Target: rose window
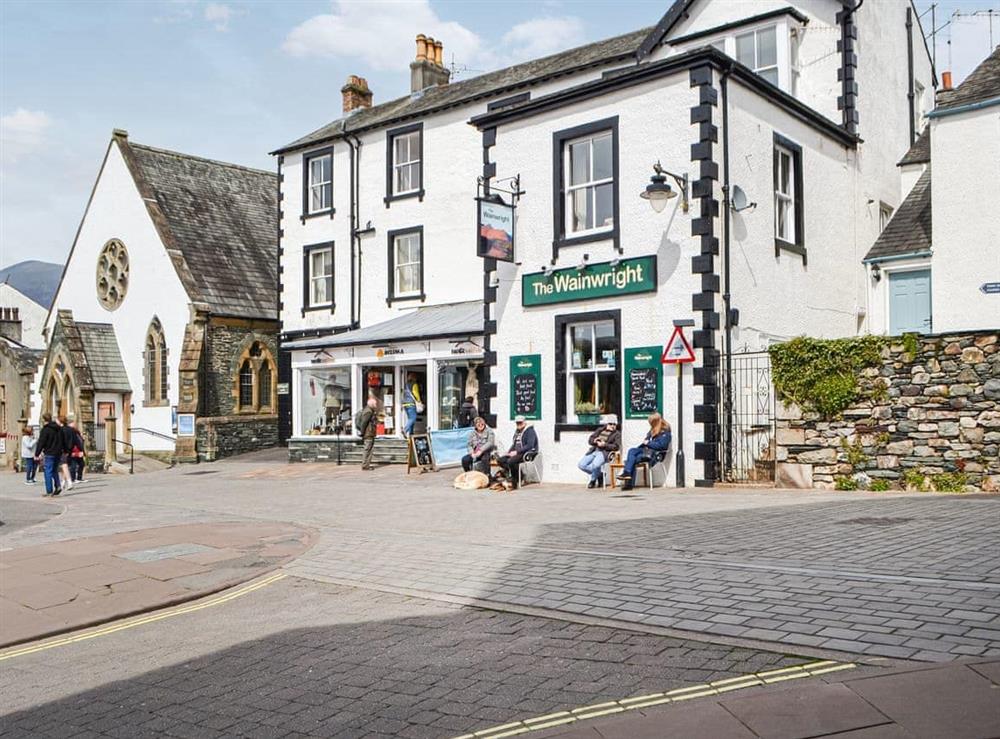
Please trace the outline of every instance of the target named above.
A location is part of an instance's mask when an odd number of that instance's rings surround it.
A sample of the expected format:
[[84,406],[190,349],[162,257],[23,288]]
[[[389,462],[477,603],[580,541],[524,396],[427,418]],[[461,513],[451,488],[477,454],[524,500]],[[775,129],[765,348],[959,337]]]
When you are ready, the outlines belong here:
[[129,279],[129,260],[127,251],[123,243],[115,238],[105,244],[98,259],[97,270],[97,290],[98,298],[102,306],[109,310],[114,310],[120,306],[127,291]]

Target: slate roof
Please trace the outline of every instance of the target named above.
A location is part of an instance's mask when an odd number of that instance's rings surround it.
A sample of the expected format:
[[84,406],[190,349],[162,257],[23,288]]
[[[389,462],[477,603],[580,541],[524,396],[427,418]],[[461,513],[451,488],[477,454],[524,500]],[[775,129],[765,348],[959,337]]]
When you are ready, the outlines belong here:
[[59,264],[51,263],[35,260],[26,260],[0,270],[0,283],[6,283],[30,299],[48,309],[51,305],[58,287],[63,267]]
[[928,165],[910,192],[896,211],[865,257],[864,262],[878,261],[885,258],[930,251],[932,247],[931,216],[931,165]]
[[272,152],[277,154],[340,137],[345,132],[355,132],[470,102],[478,98],[497,95],[533,83],[578,71],[595,65],[627,59],[634,59],[640,45],[654,28],[649,27],[453,83],[428,88],[423,91],[367,108],[358,109],[349,115],[334,121]]
[[277,319],[277,176],[273,173],[132,143],[125,136],[115,135],[160,233],[192,302],[205,304],[214,314],[254,318]]
[[933,113],[940,113],[961,106],[981,102],[995,98],[1000,98],[1000,46],[997,46],[989,56],[954,90],[939,93],[937,106]]
[[45,350],[36,349],[32,349],[5,337],[0,337],[0,345],[4,346],[11,359],[10,360],[18,372],[22,374],[31,372],[32,376],[44,358],[46,353]]
[[915,164],[929,163],[931,159],[930,132],[931,126],[926,125],[923,131],[911,146],[902,159],[898,162],[897,166],[903,166]]
[[414,311],[371,326],[326,337],[300,339],[281,343],[283,349],[301,349],[359,345],[396,341],[415,341],[423,339],[481,335],[484,329],[483,306],[482,300],[418,308]]
[[114,328],[111,324],[78,322],[76,324],[91,375],[94,390],[113,392],[131,392],[131,386],[121,356]]

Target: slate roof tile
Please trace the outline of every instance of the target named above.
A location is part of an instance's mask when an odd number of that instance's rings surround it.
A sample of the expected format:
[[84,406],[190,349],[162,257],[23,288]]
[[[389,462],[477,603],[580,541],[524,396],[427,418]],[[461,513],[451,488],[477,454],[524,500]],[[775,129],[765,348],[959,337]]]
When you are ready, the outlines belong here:
[[271,319],[277,319],[277,178],[274,173],[206,159],[120,140],[127,158],[138,170],[140,191],[147,197],[155,199],[169,232],[168,249],[177,248],[184,262],[173,261],[192,301],[204,303],[216,314]]
[[76,325],[90,371],[94,390],[113,392],[131,392],[131,386],[121,356],[114,328],[111,324],[78,322]]
[[930,125],[927,125],[917,139],[911,146],[902,159],[898,162],[897,166],[902,166],[925,163],[929,163],[931,159],[930,132]]
[[898,256],[932,250],[931,212],[931,165],[929,165],[896,211],[865,257],[865,261],[876,261],[881,258]]
[[939,93],[937,106],[935,112],[944,111],[961,106],[984,101],[990,99],[1000,97],[1000,44],[993,51],[959,86],[952,90]]

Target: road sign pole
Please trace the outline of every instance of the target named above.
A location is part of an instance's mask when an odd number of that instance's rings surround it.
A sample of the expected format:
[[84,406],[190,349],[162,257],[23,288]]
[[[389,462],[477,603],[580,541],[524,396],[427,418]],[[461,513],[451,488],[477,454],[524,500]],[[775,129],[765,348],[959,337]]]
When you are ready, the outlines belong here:
[[684,438],[683,434],[684,420],[683,381],[683,363],[677,363],[677,412],[677,449],[675,457],[676,486],[680,488],[684,487],[685,481],[685,471]]

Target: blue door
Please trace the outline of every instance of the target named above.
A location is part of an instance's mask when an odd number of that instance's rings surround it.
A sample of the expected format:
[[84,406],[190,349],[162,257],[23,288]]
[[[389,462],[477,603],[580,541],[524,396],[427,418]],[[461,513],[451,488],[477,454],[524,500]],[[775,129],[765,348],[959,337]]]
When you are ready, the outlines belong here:
[[893,273],[889,274],[889,301],[890,335],[898,335],[909,332],[928,333],[932,331],[931,312],[931,293],[930,270],[924,270]]

